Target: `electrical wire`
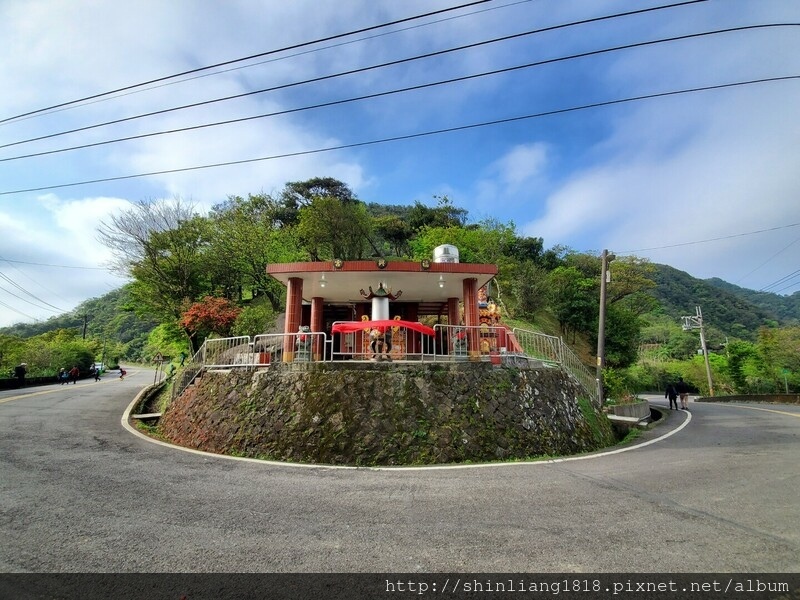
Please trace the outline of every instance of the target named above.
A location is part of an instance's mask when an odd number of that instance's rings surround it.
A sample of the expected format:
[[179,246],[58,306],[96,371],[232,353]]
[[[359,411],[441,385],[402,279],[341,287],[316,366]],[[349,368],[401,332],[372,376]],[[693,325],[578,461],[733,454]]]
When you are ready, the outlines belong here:
[[771,256],[763,262],[758,266],[745,275],[741,277],[733,283],[737,284],[751,275],[760,269],[797,242],[800,241],[800,236],[785,246],[780,250]]
[[[140,119],[247,97],[309,84],[367,72],[416,61],[431,58],[497,43],[581,25],[679,7],[708,0],[688,0],[688,1],[591,18],[527,31],[446,49],[358,68],[242,93],[131,116],[36,137],[8,143],[0,145],[0,149],[52,138],[93,129],[132,121]],[[800,25],[796,23],[783,23],[746,26],[698,34],[668,38],[661,41],[672,41],[707,35],[767,27],[792,26]],[[634,48],[637,44],[619,47],[618,49]],[[584,53],[587,57],[593,53]]]
[[[50,114],[87,106],[157,89],[205,78],[264,65],[305,55],[371,40],[446,22],[471,16],[486,12],[494,11],[535,1],[533,0],[519,0],[499,6],[487,8],[407,27],[326,46],[257,62],[185,78],[177,81],[169,81],[140,89],[135,89],[112,96],[108,96],[74,104],[60,108],[49,110],[45,114]],[[20,117],[17,121],[38,117],[38,113],[24,117]]]
[[66,303],[70,302],[64,298],[54,291],[43,285],[39,282],[34,279],[27,274],[10,261],[1,256],[0,255],[0,260],[5,262],[20,275],[24,277],[45,291],[61,300]]
[[0,299],[0,305],[1,305],[12,311],[29,319],[31,319],[36,322],[40,320],[37,318],[22,312],[13,307]]
[[35,300],[44,304],[58,311],[62,311],[65,310],[58,307],[43,300],[29,291],[24,288],[5,274],[0,271],[0,278],[6,281],[23,293],[27,295]]
[[5,261],[11,263],[31,265],[40,266],[50,267],[71,269],[92,270],[107,270],[103,267],[91,267],[68,265],[63,265],[43,263],[23,261],[16,260],[5,258],[1,259]]
[[[791,224],[737,234],[719,237],[680,243],[662,246],[621,251],[615,253],[621,255],[633,254],[650,251],[700,244],[746,236],[800,226],[800,222]],[[791,79],[798,79],[800,76],[795,76]]]
[[[759,291],[771,291],[770,288],[773,288],[779,285],[782,285],[789,282],[794,279],[800,277],[800,269],[795,271],[760,289]],[[781,290],[775,291],[773,289],[773,293],[778,293],[778,292],[793,286],[797,284],[793,282],[789,285],[785,287],[781,288]]]
[[[73,187],[92,184],[126,180],[161,175],[238,165],[300,156],[420,138],[510,123],[579,111],[671,96],[774,82],[800,79],[800,74],[699,87],[642,95],[525,115],[416,133],[314,149],[261,157],[156,171],[127,175],[86,180],[75,182],[12,190],[0,191],[0,196]],[[691,242],[666,247],[686,245],[698,242]]]
[[183,76],[262,57],[350,36],[435,15],[489,2],[493,0],[477,0],[465,4],[426,13],[389,22],[321,38],[226,61],[221,62],[161,77],[73,100],[38,109],[10,117],[0,119],[1,124],[28,116],[117,93]]
[[[354,97],[244,117],[191,126],[141,134],[79,145],[3,158],[0,158],[0,162],[6,162],[66,152],[134,140],[245,122],[253,120],[323,108],[413,91],[486,77],[544,65],[640,47],[700,37],[740,31],[747,29],[758,29],[768,27],[800,26],[800,24],[768,24],[717,30],[635,43],[533,62],[520,65],[401,88]],[[60,134],[44,137],[53,137]]]

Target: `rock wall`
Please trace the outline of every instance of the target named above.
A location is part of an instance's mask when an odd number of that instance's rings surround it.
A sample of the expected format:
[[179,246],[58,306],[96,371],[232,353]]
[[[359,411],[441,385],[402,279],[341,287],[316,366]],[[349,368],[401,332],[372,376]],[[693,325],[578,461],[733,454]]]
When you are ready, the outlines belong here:
[[491,461],[577,453],[611,445],[615,441],[609,420],[580,397],[580,388],[562,370],[550,368],[530,369],[498,368],[486,363],[418,364],[378,363],[309,363],[305,365],[276,365],[255,372],[237,371],[205,372],[199,381],[171,404],[160,421],[161,435],[175,443],[212,452],[287,461],[345,465],[393,465]]

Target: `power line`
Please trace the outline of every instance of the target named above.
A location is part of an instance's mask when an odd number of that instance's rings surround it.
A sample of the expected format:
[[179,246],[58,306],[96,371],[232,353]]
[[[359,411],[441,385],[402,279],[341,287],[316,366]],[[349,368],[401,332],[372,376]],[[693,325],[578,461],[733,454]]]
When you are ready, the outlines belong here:
[[785,246],[780,250],[772,255],[758,266],[745,275],[739,278],[735,283],[737,284],[757,271],[770,262],[776,257],[780,254],[799,241],[800,241],[800,236]]
[[201,67],[127,86],[42,108],[6,118],[0,120],[0,124],[31,115],[125,91],[152,84],[157,83],[219,67],[296,49],[374,30],[460,9],[492,1],[493,0],[477,0],[468,3],[372,26],[296,44],[206,66]]
[[[700,244],[746,236],[800,226],[800,222],[792,224],[754,231],[707,239],[668,245],[663,246],[620,251],[616,254],[634,254],[642,252],[672,248]],[[794,76],[785,79],[798,79],[800,76]]]
[[0,305],[1,305],[12,311],[29,319],[31,319],[38,322],[40,320],[37,318],[22,312],[16,309],[2,300],[0,300]]
[[48,308],[44,306],[37,305],[37,304],[20,296],[9,290],[1,286],[0,285],[0,290],[24,302],[29,305],[41,310],[45,310],[53,313],[57,313],[63,310],[59,309]]
[[[770,27],[796,26],[800,24],[766,24],[717,30],[635,43],[538,61],[510,67],[391,90],[354,97],[244,117],[185,127],[140,134],[96,142],[4,158],[0,158],[0,163],[72,151],[116,143],[225,125],[339,105],[444,85],[495,75],[508,73],[519,70],[634,48],[718,34]],[[45,136],[54,137],[64,133]]]
[[[519,116],[416,133],[308,150],[269,156],[157,171],[128,175],[103,178],[46,186],[13,190],[0,191],[0,196],[31,192],[65,188],[91,184],[126,180],[145,177],[185,172],[302,156],[326,152],[407,140],[497,125],[591,109],[657,98],[771,82],[800,79],[800,75],[767,78],[663,92],[607,101]],[[690,242],[685,244],[679,244],[662,247],[666,248],[701,242]]]
[[0,255],[0,259],[8,263],[10,267],[16,271],[21,275],[41,288],[50,294],[65,302],[70,302],[64,298],[56,292],[50,289],[43,285],[39,282],[34,279],[27,274],[10,261],[1,256]]
[[[782,285],[800,276],[800,269],[795,271],[760,289],[759,291],[770,291],[770,289],[779,285]],[[791,283],[791,284],[776,291],[774,293],[778,292],[793,286],[796,283]]]
[[[65,107],[48,110],[46,114],[51,114],[86,106],[152,90],[236,71],[250,68],[335,48],[388,36],[445,22],[514,6],[531,2],[535,0],[519,0],[499,6],[486,8],[463,14],[449,17],[373,35],[363,37],[322,47],[248,64],[185,78],[178,81],[170,81],[147,87],[143,89],[135,89],[109,97],[98,98],[93,100],[80,101]],[[22,117],[16,120],[23,120],[33,118],[39,115],[34,115]]]
[[788,285],[775,291],[774,293],[778,294],[784,291],[794,287],[800,284],[800,282],[793,282]]
[[69,265],[62,265],[43,263],[22,261],[3,258],[1,259],[7,262],[11,263],[31,265],[40,266],[71,269],[94,270],[107,270],[102,267],[89,267]]
[[[44,304],[48,306],[57,311],[62,311],[64,310],[43,300],[37,296],[33,294],[14,281],[6,275],[0,271],[0,278],[1,278],[9,283],[17,289],[35,300]],[[37,307],[38,308],[44,308],[42,307]]]
[[[251,96],[329,80],[411,62],[476,48],[492,44],[576,26],[688,5],[709,0],[688,0],[688,1],[591,18],[527,31],[419,55],[303,80],[218,98],[140,114],[18,141],[0,145],[0,149],[89,130],[110,125],[114,125],[135,120],[242,98]],[[673,41],[706,35],[767,27],[792,26],[800,25],[795,23],[754,25],[666,39],[661,41]],[[636,47],[636,45],[630,45],[626,47]]]

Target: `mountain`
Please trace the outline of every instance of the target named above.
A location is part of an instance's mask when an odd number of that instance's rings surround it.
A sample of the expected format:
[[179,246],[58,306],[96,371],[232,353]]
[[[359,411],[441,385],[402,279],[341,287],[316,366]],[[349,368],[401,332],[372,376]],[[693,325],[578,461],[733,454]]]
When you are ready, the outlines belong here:
[[86,300],[71,312],[33,323],[20,323],[0,329],[0,334],[29,338],[57,329],[76,329],[88,337],[103,338],[131,346],[142,346],[149,332],[158,324],[154,321],[139,318],[130,308],[131,303],[128,286],[124,286],[100,297]]
[[717,278],[705,280],[713,286],[733,294],[770,313],[783,325],[800,325],[800,290],[789,296],[781,295],[769,292],[756,291],[740,287]]
[[774,294],[743,289],[718,279],[702,280],[667,265],[655,264],[656,270],[653,277],[658,286],[650,292],[661,304],[660,312],[677,319],[683,316],[695,316],[695,306],[701,306],[704,323],[719,330],[722,334],[749,340],[754,340],[758,330],[762,326],[790,325],[800,323],[800,292],[791,297],[782,297]]

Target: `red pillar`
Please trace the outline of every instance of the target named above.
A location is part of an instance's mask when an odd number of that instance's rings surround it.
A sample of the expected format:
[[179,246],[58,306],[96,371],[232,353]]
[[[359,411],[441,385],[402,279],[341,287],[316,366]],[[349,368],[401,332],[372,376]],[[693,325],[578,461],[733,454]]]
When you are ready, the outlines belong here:
[[464,324],[468,328],[468,355],[471,360],[480,360],[480,332],[479,328],[480,322],[478,304],[478,298],[477,279],[473,278],[463,279]]
[[[290,334],[296,333],[301,324],[302,314],[302,297],[303,281],[301,278],[293,277],[288,281],[285,326],[285,333]],[[285,336],[283,348],[283,362],[293,362],[295,349],[295,336]]]
[[460,322],[459,299],[454,297],[452,298],[448,298],[448,325],[453,326],[457,326],[461,324]]
[[[324,299],[321,297],[313,297],[311,301],[311,311],[310,326],[312,332],[324,332],[323,314],[324,304]],[[321,335],[314,335],[312,338],[312,356],[314,361],[322,360],[324,349],[324,337]]]
[[[406,352],[408,354],[415,354],[420,353],[422,349],[421,344],[421,333],[410,330],[406,330],[406,345],[407,343]],[[414,303],[408,306],[405,319],[412,322],[418,321],[418,304]]]

